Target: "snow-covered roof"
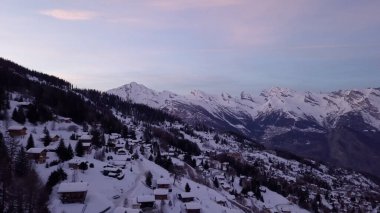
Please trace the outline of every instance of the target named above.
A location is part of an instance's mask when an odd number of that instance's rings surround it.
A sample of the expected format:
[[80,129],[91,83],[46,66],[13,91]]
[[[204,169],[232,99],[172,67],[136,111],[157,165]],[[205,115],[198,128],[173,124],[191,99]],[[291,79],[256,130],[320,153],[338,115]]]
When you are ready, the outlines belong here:
[[116,172],[121,171],[119,168],[111,167],[107,167],[102,170],[106,171],[111,172]]
[[155,197],[152,195],[139,195],[141,196],[137,196],[137,201],[138,203],[145,202],[153,202],[155,201]]
[[127,153],[129,152],[125,149],[120,149],[116,152],[119,154],[120,153]]
[[215,199],[216,202],[226,202],[226,199],[221,196],[216,196]]
[[119,207],[115,208],[115,209],[113,213],[139,213],[142,211],[138,209],[127,208],[123,207]]
[[225,178],[226,177],[222,175],[219,175],[215,176],[215,177],[220,180],[224,180]]
[[13,125],[11,126],[7,129],[12,131],[13,130],[14,131],[26,129],[26,127],[24,126],[17,125]]
[[83,143],[82,144],[83,147],[87,147],[91,146],[91,143],[87,142]]
[[167,178],[161,178],[157,179],[157,184],[162,185],[172,184],[173,182],[173,181]]
[[201,207],[199,203],[194,202],[190,202],[185,204],[183,205],[185,205],[185,209],[188,210],[201,209]]
[[113,161],[127,161],[128,157],[129,158],[131,157],[128,155],[117,155],[113,156]]
[[86,182],[74,182],[72,183],[62,183],[60,184],[58,189],[58,193],[71,192],[83,192],[88,190],[88,185],[90,185]]
[[91,135],[86,135],[88,134],[84,135],[81,135],[79,138],[79,140],[92,140],[93,136]]
[[31,148],[27,150],[27,153],[34,154],[38,154],[44,151],[45,150],[47,149],[44,148]]
[[30,102],[18,102],[17,105],[22,106],[27,106],[31,104]]
[[155,189],[154,191],[154,195],[167,195],[169,193],[168,189]]
[[181,194],[180,192],[180,197],[183,198],[194,198],[195,196],[193,193],[189,192],[182,192]]
[[70,163],[74,163],[78,164],[82,162],[83,162],[87,161],[83,159],[78,157],[75,157],[66,162]]

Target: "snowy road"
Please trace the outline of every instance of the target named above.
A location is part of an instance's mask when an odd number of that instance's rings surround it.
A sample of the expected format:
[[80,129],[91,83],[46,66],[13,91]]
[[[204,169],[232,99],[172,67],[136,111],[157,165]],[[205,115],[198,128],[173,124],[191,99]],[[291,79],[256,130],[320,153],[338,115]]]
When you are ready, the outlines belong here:
[[[137,162],[137,172],[135,168],[135,172],[138,174],[133,181],[132,184],[131,188],[127,189],[127,190],[120,194],[120,198],[114,200],[114,203],[115,207],[120,207],[118,206],[127,207],[126,205],[128,204],[128,198],[131,198],[132,196],[132,195],[139,184],[143,179],[145,172],[144,168],[141,161],[139,160],[134,161]],[[131,164],[131,166],[135,165],[133,161]],[[128,178],[128,177],[129,176],[125,177]]]

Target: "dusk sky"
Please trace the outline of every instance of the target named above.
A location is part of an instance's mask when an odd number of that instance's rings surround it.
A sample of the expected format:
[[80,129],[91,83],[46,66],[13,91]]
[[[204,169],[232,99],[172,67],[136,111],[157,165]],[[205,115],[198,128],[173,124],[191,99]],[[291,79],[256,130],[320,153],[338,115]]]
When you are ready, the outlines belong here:
[[223,91],[236,94],[243,90],[253,92],[277,86],[300,90],[323,91],[352,88],[380,87],[380,1],[353,0],[349,1],[317,0],[264,0],[260,1],[248,0],[158,0],[151,1],[135,0],[32,0],[2,0],[0,6],[0,57],[6,58],[32,69],[61,77],[79,87],[93,88],[104,91],[134,81],[156,90],[168,90],[182,94],[196,88],[214,94]]

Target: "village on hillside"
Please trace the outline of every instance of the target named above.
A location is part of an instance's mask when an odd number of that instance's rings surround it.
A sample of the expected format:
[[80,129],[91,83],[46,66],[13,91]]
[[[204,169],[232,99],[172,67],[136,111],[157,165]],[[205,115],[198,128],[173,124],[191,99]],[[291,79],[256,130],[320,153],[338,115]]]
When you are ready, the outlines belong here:
[[[56,115],[54,119],[40,125],[25,124],[21,125],[13,121],[6,122],[2,127],[7,142],[12,146],[24,149],[27,157],[43,181],[51,185],[51,193],[48,207],[51,212],[70,212],[74,213],[93,212],[138,213],[136,212],[196,213],[219,212],[223,213],[254,212],[310,212],[304,208],[310,205],[325,212],[349,212],[353,210],[365,212],[376,212],[378,208],[379,189],[377,185],[358,173],[337,169],[333,170],[314,161],[298,161],[281,157],[275,152],[252,147],[232,135],[218,133],[208,130],[193,130],[180,123],[163,123],[159,125],[149,125],[115,112],[119,119],[125,124],[127,131],[120,133],[103,133],[100,123],[77,125],[69,118]],[[18,110],[29,103],[11,100],[11,111]],[[293,195],[287,191],[293,189]]]

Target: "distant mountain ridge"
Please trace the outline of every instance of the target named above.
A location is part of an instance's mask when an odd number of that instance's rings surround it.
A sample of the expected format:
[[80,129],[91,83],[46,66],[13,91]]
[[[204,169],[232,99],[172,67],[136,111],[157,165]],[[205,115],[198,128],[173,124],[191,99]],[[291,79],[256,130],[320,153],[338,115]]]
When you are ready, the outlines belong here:
[[167,91],[158,92],[134,82],[117,88],[109,90],[108,93],[114,94],[135,103],[145,104],[151,107],[163,110],[177,116],[190,123],[204,123],[218,129],[240,132],[261,142],[273,148],[284,149],[305,156],[333,163],[340,166],[348,167],[367,172],[380,176],[380,165],[375,161],[380,162],[380,88],[373,88],[354,90],[342,90],[328,93],[300,92],[285,88],[276,87],[263,91],[258,95],[242,91],[239,97],[235,97],[227,93],[222,93],[218,95],[211,95],[196,89],[185,95],[180,95]]

